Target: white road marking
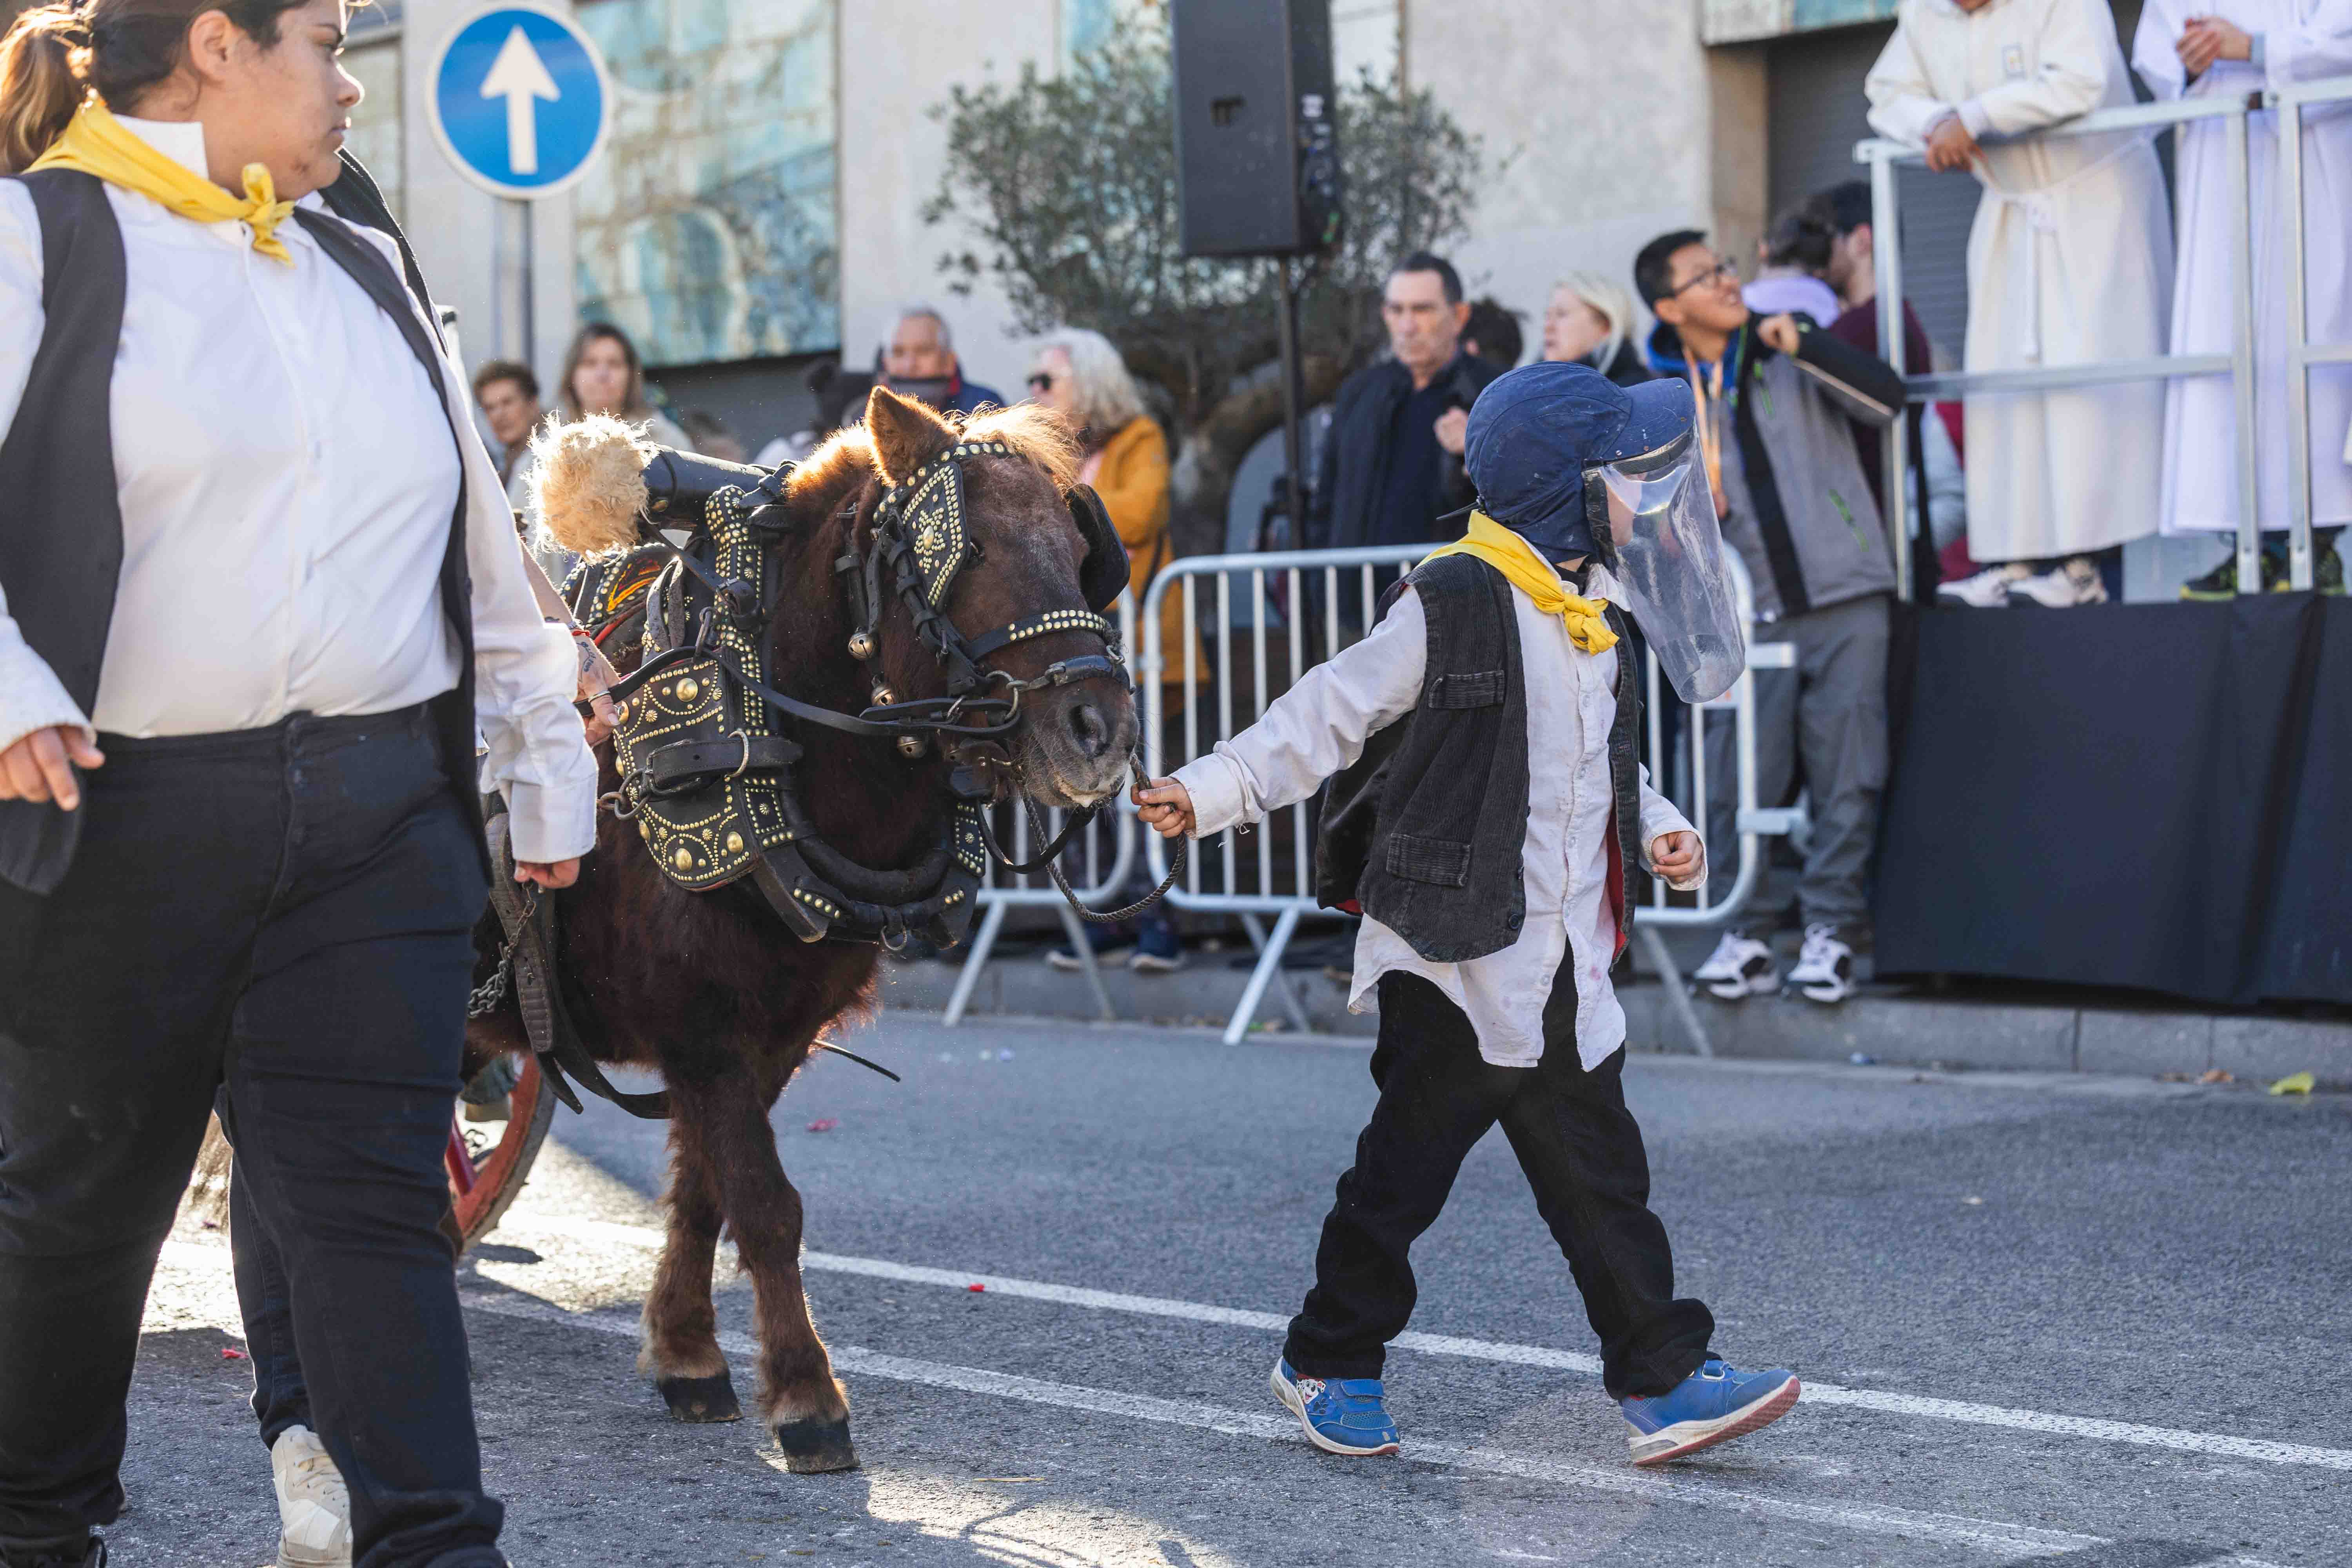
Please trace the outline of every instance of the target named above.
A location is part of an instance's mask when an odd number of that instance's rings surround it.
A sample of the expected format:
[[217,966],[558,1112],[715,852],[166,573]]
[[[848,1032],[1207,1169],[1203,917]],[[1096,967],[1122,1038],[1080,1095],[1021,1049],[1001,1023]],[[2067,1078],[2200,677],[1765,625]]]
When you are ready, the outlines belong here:
[[[2278,1442],[1848,1387],[1805,1378],[1804,1401],[1810,1405],[1844,1405],[1889,1415],[1927,1418],[2279,1464],[2352,1471],[2352,1450]],[[961,1289],[977,1282],[991,1293],[1078,1307],[1281,1332],[1287,1329],[1288,1315],[838,1255],[810,1252],[803,1259],[808,1268]],[[1591,1355],[1549,1348],[1409,1331],[1392,1342],[1396,1349],[1599,1375],[1601,1363]],[[538,1217],[507,1220],[506,1228],[660,1247],[663,1233],[653,1227],[600,1220]]]
[[[1940,1541],[2008,1557],[2052,1558],[2108,1543],[2105,1538],[1952,1515],[1804,1503],[1716,1485],[1701,1477],[1663,1477],[1632,1468],[1608,1468],[1492,1449],[1416,1440],[1407,1446],[1404,1459],[1471,1472],[1549,1482],[1654,1500],[1722,1510],[1854,1532]],[[1307,1447],[1295,1419],[1234,1410],[1210,1405],[1052,1382],[836,1345],[829,1349],[835,1371],[944,1389]],[[636,1321],[569,1312],[556,1306],[526,1299],[467,1293],[468,1310],[590,1330],[634,1341],[640,1331]],[[725,1331],[718,1336],[722,1350],[747,1359],[757,1352],[748,1335]]]

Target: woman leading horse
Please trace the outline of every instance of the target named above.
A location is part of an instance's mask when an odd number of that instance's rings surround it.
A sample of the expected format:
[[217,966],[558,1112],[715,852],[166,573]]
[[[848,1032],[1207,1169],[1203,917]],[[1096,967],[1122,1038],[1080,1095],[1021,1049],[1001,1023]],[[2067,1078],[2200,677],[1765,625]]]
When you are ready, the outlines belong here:
[[103,1563],[93,1531],[119,1511],[127,1392],[146,1288],[218,1085],[225,1085],[255,1206],[289,1266],[295,1331],[323,1438],[351,1489],[357,1561],[368,1566],[497,1564],[501,1508],[483,1494],[444,1212],[442,1160],[487,868],[475,810],[478,723],[526,880],[566,887],[593,838],[594,768],[569,704],[577,682],[570,639],[544,623],[493,468],[465,413],[463,391],[387,237],[340,221],[321,203],[359,89],[337,64],[345,26],[341,0],[97,0],[23,16],[0,57],[0,1565]]

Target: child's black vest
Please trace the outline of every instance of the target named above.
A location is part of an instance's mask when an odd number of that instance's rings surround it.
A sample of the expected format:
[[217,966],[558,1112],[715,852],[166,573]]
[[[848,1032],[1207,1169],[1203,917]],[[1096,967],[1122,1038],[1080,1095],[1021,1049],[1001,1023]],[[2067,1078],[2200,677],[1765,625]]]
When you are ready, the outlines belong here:
[[[14,422],[0,444],[0,589],[22,634],[85,713],[93,710],[124,551],[110,429],[110,387],[124,310],[126,267],[121,233],[101,181],[80,172],[52,169],[17,176],[33,198],[43,233],[45,327]],[[475,774],[472,635],[464,527],[467,507],[461,456],[461,489],[440,572],[441,598],[460,647],[458,685],[432,704],[452,787],[471,813],[480,810]],[[0,881],[46,895],[64,879],[78,845],[83,815],[42,804],[0,800]],[[366,242],[333,219],[299,210],[296,218],[398,326],[446,406],[443,358],[409,301],[404,281]],[[347,216],[398,235],[364,171],[346,156],[344,175],[325,193],[328,204]],[[422,285],[410,266],[409,285]]]
[[[1525,674],[1510,587],[1501,574],[1473,557],[1454,554],[1425,563],[1405,580],[1421,597],[1427,626],[1427,658],[1422,693],[1413,711],[1372,737],[1357,763],[1333,778],[1327,789],[1318,846],[1317,892],[1322,905],[1361,912],[1398,931],[1423,960],[1462,963],[1511,947],[1526,921],[1524,853],[1530,776]],[[1623,952],[1633,907],[1633,878],[1639,865],[1639,685],[1626,622],[1613,605],[1604,614],[1620,638],[1615,716],[1607,743],[1613,810],[1608,895]],[[1382,600],[1383,614],[1403,584]]]

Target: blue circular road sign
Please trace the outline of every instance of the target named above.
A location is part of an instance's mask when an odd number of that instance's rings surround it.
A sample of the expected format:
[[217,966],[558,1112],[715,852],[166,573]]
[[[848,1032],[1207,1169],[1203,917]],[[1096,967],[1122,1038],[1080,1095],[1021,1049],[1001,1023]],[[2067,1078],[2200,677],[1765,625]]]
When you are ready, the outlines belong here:
[[583,174],[602,146],[612,113],[612,91],[603,61],[593,44],[570,20],[533,6],[509,4],[479,14],[457,27],[444,44],[432,75],[432,124],[446,153],[470,181],[499,195],[525,199],[542,197],[564,189]]

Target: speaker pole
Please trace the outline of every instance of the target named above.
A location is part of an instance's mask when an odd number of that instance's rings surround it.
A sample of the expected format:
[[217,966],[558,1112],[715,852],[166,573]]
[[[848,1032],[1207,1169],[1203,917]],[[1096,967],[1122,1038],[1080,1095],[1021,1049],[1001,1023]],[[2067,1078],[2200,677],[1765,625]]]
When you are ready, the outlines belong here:
[[1290,548],[1304,548],[1308,543],[1304,535],[1307,486],[1303,470],[1303,376],[1298,343],[1297,296],[1293,287],[1290,260],[1286,256],[1274,258],[1277,289],[1278,337],[1284,403],[1283,416],[1286,476],[1282,497],[1289,525]]

